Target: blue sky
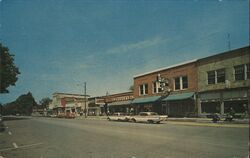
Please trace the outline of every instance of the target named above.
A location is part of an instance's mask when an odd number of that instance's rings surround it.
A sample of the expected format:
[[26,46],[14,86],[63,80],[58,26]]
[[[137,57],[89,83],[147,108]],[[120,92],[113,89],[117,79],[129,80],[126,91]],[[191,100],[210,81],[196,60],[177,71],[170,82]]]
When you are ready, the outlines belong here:
[[53,92],[83,93],[83,83],[87,81],[87,93],[92,96],[100,96],[105,95],[107,91],[111,94],[113,93],[126,92],[133,83],[133,76],[142,73],[185,61],[220,53],[228,50],[228,33],[230,33],[231,50],[249,45],[249,0],[140,0],[136,1],[130,0],[18,0],[0,0],[0,42],[9,48],[10,52],[15,55],[15,64],[20,68],[21,74],[15,86],[9,88],[10,94],[1,94],[0,102],[4,103],[13,101],[20,95],[30,91],[38,102],[43,97],[51,97]]

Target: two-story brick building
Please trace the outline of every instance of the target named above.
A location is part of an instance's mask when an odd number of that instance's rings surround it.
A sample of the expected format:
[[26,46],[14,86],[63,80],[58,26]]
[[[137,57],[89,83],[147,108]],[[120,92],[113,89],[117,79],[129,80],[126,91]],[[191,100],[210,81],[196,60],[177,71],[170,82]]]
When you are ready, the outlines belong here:
[[250,46],[230,51],[215,55],[200,59],[197,61],[198,79],[198,90],[199,94],[198,101],[198,112],[200,116],[205,115],[211,113],[219,113],[223,114],[229,112],[229,108],[233,107],[236,113],[243,113],[248,108],[249,104],[249,98],[250,94],[249,90],[250,86],[250,70],[249,66],[250,60],[250,54],[249,47]]
[[[197,83],[197,73],[196,60],[186,62],[182,63],[168,67],[141,74],[134,76],[134,100],[132,103],[136,113],[143,111],[153,111],[157,112],[161,114],[167,114],[170,116],[185,116],[194,113],[196,108],[196,102],[195,97],[196,99]],[[168,97],[161,97],[162,93],[157,82],[157,78],[158,74],[164,78],[168,80],[171,91]]]

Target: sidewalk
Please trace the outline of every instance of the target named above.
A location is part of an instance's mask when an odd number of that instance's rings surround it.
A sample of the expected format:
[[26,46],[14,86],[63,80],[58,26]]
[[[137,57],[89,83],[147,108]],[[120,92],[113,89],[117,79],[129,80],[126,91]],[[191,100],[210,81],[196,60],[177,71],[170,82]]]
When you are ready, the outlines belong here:
[[[212,122],[212,118],[173,118],[171,117],[167,119],[167,123],[168,121],[171,122],[186,122],[199,123],[203,123],[220,124],[249,124],[249,119],[234,119],[232,122],[224,121],[224,119],[221,120],[216,123],[214,123]],[[87,118],[84,117],[84,116],[80,116],[75,119],[88,119],[103,120],[107,120],[107,116],[87,116]]]

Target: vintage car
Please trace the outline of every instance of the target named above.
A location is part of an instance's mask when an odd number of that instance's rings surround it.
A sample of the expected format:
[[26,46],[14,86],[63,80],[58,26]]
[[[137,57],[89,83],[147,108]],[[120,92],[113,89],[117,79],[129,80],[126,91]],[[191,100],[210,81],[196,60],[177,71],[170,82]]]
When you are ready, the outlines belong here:
[[118,113],[115,113],[107,117],[108,120],[113,121],[129,121],[129,116],[124,113],[120,112],[116,112]]
[[139,115],[131,116],[130,117],[130,121],[133,122],[141,122],[156,123],[160,123],[162,121],[166,121],[168,116],[166,115],[159,115],[155,112],[140,112]]

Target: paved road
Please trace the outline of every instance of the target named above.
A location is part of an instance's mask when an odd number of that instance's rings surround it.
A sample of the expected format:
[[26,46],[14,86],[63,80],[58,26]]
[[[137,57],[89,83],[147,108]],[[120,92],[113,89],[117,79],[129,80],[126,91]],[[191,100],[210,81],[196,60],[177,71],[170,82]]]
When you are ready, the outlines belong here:
[[188,126],[181,124],[166,123],[158,124],[129,123],[123,122],[111,122],[104,120],[74,120],[50,118],[34,118],[30,119],[6,121],[8,128],[4,133],[0,133],[0,157],[11,158],[194,158],[210,158],[214,157],[237,158],[248,158],[248,140],[249,130],[248,128],[196,126]]

